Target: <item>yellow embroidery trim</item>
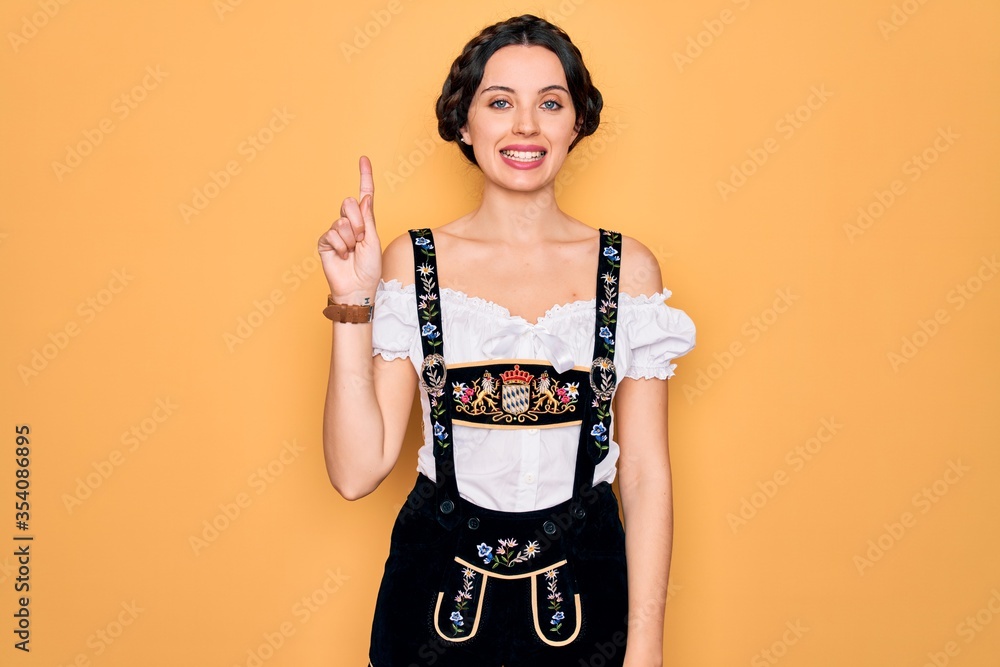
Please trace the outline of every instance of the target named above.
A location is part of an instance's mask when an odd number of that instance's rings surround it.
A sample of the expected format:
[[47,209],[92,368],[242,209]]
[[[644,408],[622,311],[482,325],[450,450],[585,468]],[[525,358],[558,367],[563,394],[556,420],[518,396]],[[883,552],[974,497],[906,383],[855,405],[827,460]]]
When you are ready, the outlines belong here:
[[460,643],[472,638],[477,633],[480,620],[482,607],[485,594],[485,587],[489,576],[485,573],[481,573],[483,574],[475,616],[474,622],[469,635],[459,638],[454,638],[446,636],[439,628],[440,610],[444,595],[443,591],[439,592],[435,606],[434,617],[434,627],[437,634],[444,640],[455,643]]
[[[574,631],[572,635],[566,639],[561,641],[553,641],[546,637],[540,628],[538,610],[537,581],[537,577],[532,577],[531,582],[531,603],[534,626],[538,637],[547,644],[556,647],[564,646],[575,640],[579,633],[581,626],[582,613],[580,595],[574,593],[574,599],[576,614],[576,622]],[[554,566],[546,569],[551,570]]]
[[506,579],[511,580],[534,576],[534,575],[543,573],[566,564],[568,561],[564,559],[558,562],[530,572],[517,575],[505,575],[490,571],[485,570],[476,565],[470,563],[459,557],[453,559],[458,563],[480,573],[485,577],[487,576],[500,579]]

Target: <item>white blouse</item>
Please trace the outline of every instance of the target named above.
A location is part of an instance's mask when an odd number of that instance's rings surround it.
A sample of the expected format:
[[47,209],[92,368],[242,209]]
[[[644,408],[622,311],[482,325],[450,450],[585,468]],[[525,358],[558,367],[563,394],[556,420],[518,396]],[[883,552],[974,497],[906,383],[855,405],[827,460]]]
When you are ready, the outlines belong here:
[[[520,512],[547,508],[571,498],[580,424],[548,428],[481,428],[452,423],[456,477],[460,496],[477,505],[500,511]],[[577,365],[589,370],[594,350],[595,300],[582,300],[552,307],[534,324],[495,303],[448,288],[440,288],[445,362],[451,364],[502,359],[548,361],[559,373]],[[619,384],[623,378],[643,379],[672,377],[676,366],[672,360],[689,352],[695,346],[695,327],[687,313],[664,304],[672,293],[666,289],[649,297],[620,294],[615,360]],[[414,285],[381,280],[376,295],[373,324],[373,354],[380,354],[386,361],[408,356],[418,374],[423,360]],[[417,470],[434,481],[435,475],[429,402],[426,393],[420,390],[423,419],[423,443],[418,452]],[[606,457],[596,466],[594,484],[615,479],[619,447],[612,437]]]

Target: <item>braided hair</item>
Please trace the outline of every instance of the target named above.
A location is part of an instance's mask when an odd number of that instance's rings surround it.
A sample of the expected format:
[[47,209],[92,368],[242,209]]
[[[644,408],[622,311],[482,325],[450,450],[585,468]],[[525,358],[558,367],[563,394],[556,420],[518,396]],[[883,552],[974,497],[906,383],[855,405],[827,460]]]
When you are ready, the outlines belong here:
[[482,80],[487,61],[499,49],[509,45],[542,46],[554,52],[561,61],[576,114],[578,134],[569,147],[570,152],[580,140],[594,133],[599,126],[603,100],[601,93],[593,84],[579,48],[572,43],[567,33],[557,26],[537,16],[525,14],[487,27],[465,45],[462,52],[454,61],[436,104],[439,134],[446,141],[455,141],[471,164],[478,166],[472,146],[460,142],[460,128],[466,124],[472,99]]

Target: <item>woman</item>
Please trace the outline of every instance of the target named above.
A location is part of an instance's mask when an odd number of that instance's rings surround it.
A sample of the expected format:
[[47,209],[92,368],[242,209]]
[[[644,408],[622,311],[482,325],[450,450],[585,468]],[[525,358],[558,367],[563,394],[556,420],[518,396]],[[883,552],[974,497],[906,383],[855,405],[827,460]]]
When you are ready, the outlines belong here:
[[[318,242],[331,293],[326,314],[334,320],[331,368],[324,421],[324,445],[329,478],[344,498],[357,499],[376,489],[398,459],[413,396],[419,382],[424,426],[417,482],[395,524],[374,621],[369,662],[374,667],[420,665],[620,665],[648,667],[662,664],[663,620],[672,536],[671,486],[667,445],[667,378],[673,374],[673,360],[694,346],[694,326],[684,312],[667,306],[656,259],[641,243],[612,230],[594,229],[559,210],[553,184],[571,149],[598,128],[602,101],[576,47],[559,27],[527,14],[490,26],[469,42],[453,64],[437,104],[440,136],[456,144],[485,177],[480,205],[470,213],[434,229],[410,230],[381,251],[373,210],[374,189],[370,161],[362,156],[360,200],[345,198],[340,217]],[[611,483],[617,472],[627,532],[623,531]]]

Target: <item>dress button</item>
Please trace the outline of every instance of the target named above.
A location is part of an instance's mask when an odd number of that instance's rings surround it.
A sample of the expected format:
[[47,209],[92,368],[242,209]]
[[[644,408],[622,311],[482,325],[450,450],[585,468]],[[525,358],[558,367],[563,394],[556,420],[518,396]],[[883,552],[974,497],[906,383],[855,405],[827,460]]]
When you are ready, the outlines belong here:
[[533,435],[539,434],[538,433],[538,429],[536,428],[532,428],[527,430],[528,434]]
[[475,530],[479,528],[480,524],[479,519],[475,517],[471,517],[468,521],[468,526],[471,530]]
[[574,505],[571,510],[571,513],[573,517],[578,519],[582,519],[586,516],[586,512],[582,506],[578,505]]
[[440,508],[441,512],[445,514],[450,514],[454,509],[454,505],[453,501],[449,500],[445,500],[441,503]]
[[531,473],[527,473],[524,478],[527,483],[533,483],[535,480],[535,475]]
[[550,535],[554,535],[557,530],[555,524],[551,521],[546,521],[543,525],[543,530],[546,534]]

